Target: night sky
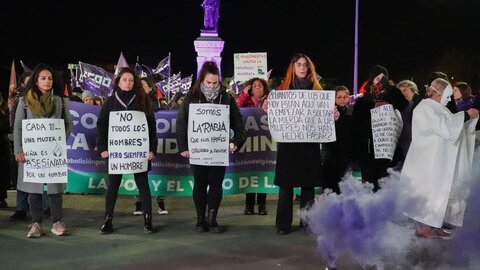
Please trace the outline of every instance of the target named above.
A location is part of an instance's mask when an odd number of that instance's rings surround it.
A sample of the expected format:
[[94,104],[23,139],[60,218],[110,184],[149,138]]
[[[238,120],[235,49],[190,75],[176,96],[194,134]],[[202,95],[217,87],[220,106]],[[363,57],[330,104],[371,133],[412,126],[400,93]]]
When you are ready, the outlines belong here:
[[[66,69],[67,63],[85,62],[105,66],[116,63],[122,50],[131,66],[140,56],[140,62],[155,67],[159,61],[171,52],[173,72],[188,76],[196,71],[196,54],[193,44],[203,26],[202,0],[177,1],[130,1],[126,4],[106,1],[30,1],[17,0],[3,2],[0,11],[0,35],[3,44],[0,53],[0,84],[7,89],[11,59],[23,60],[31,69],[39,62],[49,63],[58,69]],[[480,84],[480,17],[480,0],[410,0],[394,1],[360,0],[359,43],[359,82],[366,80],[371,67],[378,63],[388,68],[392,80],[397,81],[408,78],[423,86],[429,71],[441,70],[458,80],[467,81],[478,91]],[[335,0],[221,0],[220,7],[219,36],[226,42],[222,55],[222,74],[227,77],[233,75],[233,54],[244,52],[268,52],[268,69],[273,68],[273,76],[282,77],[293,54],[303,52],[310,56],[316,65],[318,73],[331,85],[344,84],[351,88],[353,81],[355,0]],[[23,71],[17,61],[17,73]]]

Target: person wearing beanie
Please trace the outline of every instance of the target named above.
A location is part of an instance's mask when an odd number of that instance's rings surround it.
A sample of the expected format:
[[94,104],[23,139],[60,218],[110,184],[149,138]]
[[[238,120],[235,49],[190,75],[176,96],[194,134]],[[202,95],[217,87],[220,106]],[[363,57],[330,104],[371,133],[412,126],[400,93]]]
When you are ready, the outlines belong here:
[[357,160],[360,166],[362,177],[362,181],[372,183],[374,187],[372,191],[376,192],[380,187],[378,181],[381,178],[387,176],[387,168],[396,166],[403,158],[402,152],[398,143],[392,160],[388,159],[376,159],[374,153],[371,117],[371,109],[387,104],[392,104],[395,109],[402,111],[408,104],[408,102],[397,87],[390,83],[387,69],[380,65],[375,65],[370,72],[364,95],[356,100],[352,113],[352,128],[357,134],[354,138],[354,159]]
[[94,96],[92,92],[88,90],[84,90],[82,94],[82,99],[83,103],[91,105],[94,105]]

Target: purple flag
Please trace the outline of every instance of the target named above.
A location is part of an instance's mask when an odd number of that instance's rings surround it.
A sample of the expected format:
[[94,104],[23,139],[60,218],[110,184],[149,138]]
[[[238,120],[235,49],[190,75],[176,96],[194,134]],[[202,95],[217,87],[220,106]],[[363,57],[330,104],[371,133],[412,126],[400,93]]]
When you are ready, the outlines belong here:
[[168,78],[170,75],[170,53],[167,57],[160,61],[156,68],[154,72],[155,74],[159,74],[163,76]]
[[101,68],[87,63],[79,62],[81,73],[81,87],[85,90],[90,90],[95,94],[104,97],[108,97],[112,90],[115,77],[112,73],[108,72]]
[[192,82],[193,74],[189,76],[181,79],[180,87],[180,91],[183,93],[188,92],[192,84]]
[[177,73],[179,74],[176,74],[169,78],[168,82],[169,86],[169,91],[173,93],[175,93],[182,90],[180,89],[181,85],[181,72]]
[[120,56],[117,63],[114,75],[117,76],[121,68],[128,67],[129,67],[129,66],[123,54],[123,52],[121,52]]
[[267,81],[270,77],[273,69],[270,69],[267,73]]

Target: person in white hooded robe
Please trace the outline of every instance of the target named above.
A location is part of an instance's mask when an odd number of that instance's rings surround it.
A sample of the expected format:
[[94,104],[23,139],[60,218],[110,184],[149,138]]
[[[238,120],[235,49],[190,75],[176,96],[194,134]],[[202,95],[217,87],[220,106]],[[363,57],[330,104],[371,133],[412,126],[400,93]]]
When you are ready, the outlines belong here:
[[474,108],[453,114],[445,107],[454,91],[449,82],[440,78],[433,81],[427,89],[428,98],[421,101],[413,111],[412,130],[412,142],[406,157],[401,174],[400,181],[408,190],[412,197],[417,200],[416,207],[410,208],[403,214],[422,224],[416,228],[416,235],[421,237],[434,238],[449,236],[448,232],[441,229],[442,224],[446,223],[456,226],[462,226],[468,192],[468,187],[467,183],[472,167],[475,136],[475,126],[478,120],[479,111]]

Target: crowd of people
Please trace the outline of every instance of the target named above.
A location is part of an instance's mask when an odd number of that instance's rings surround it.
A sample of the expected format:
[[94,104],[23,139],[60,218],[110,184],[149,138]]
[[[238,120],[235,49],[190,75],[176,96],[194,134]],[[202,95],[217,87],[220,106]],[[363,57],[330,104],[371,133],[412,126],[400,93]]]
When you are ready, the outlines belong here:
[[[480,107],[480,98],[466,82],[451,82],[444,72],[432,72],[425,89],[420,89],[412,80],[404,80],[394,84],[386,67],[376,65],[371,69],[363,94],[353,99],[348,88],[343,85],[336,86],[334,112],[336,141],[327,143],[278,143],[274,183],[279,189],[276,211],[276,230],[278,235],[286,235],[293,231],[294,188],[300,187],[300,209],[308,209],[315,201],[315,187],[321,187],[323,192],[342,193],[338,185],[348,170],[360,170],[362,182],[370,183],[374,193],[382,188],[381,179],[387,176],[390,168],[401,172],[400,180],[412,191],[412,195],[425,200],[425,206],[406,214],[418,223],[416,234],[421,237],[435,238],[448,236],[452,227],[461,226],[465,199],[457,191],[467,177],[471,166],[471,141],[479,127],[477,123]],[[262,78],[254,78],[244,83],[243,89],[238,95],[230,91],[221,83],[219,66],[207,60],[203,65],[196,81],[188,92],[175,94],[171,100],[166,100],[150,77],[140,78],[132,68],[123,68],[116,77],[112,94],[105,100],[89,91],[78,88],[73,89],[70,100],[101,107],[96,137],[99,154],[103,158],[109,158],[108,139],[109,114],[113,111],[138,111],[146,116],[149,136],[148,169],[133,175],[140,194],[135,197],[135,215],[144,215],[144,233],[156,232],[152,220],[152,204],[148,178],[150,162],[157,154],[154,112],[171,109],[178,110],[176,131],[179,154],[186,159],[190,157],[188,125],[190,104],[228,104],[231,135],[228,150],[233,153],[241,148],[247,137],[244,120],[239,108],[254,107],[267,111],[271,84]],[[39,237],[43,235],[42,218],[48,211],[53,221],[51,232],[56,235],[67,234],[62,218],[62,194],[65,184],[28,183],[23,181],[23,166],[26,161],[22,146],[22,119],[55,118],[64,119],[66,135],[70,132],[72,124],[65,95],[56,84],[55,72],[48,65],[39,64],[32,73],[22,74],[19,87],[9,107],[0,99],[0,147],[9,153],[11,147],[7,135],[13,128],[13,153],[16,162],[4,169],[12,170],[12,182],[17,190],[16,209],[10,220],[25,220],[29,209],[32,221],[27,237]],[[223,196],[222,184],[226,166],[190,165],[194,181],[192,196],[197,216],[195,228],[198,232],[225,232],[216,220]],[[375,157],[371,110],[387,103],[400,113],[403,124],[392,159]],[[324,91],[317,77],[313,61],[306,54],[297,54],[292,57],[281,84],[276,87],[277,91],[296,90]],[[107,234],[114,231],[113,222],[114,209],[122,174],[109,174],[105,203],[105,214],[100,233]],[[268,215],[266,193],[245,193],[244,215],[251,215],[256,212],[260,215]],[[8,207],[5,200],[10,183],[2,182],[0,186],[0,208]],[[164,197],[157,195],[158,214],[167,214]],[[299,220],[300,229],[308,232],[308,220]],[[11,162],[4,161],[2,167]],[[440,184],[441,192],[436,191]]]

